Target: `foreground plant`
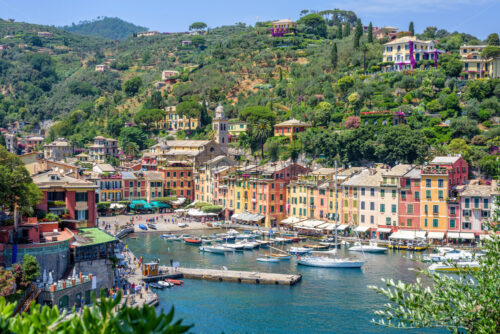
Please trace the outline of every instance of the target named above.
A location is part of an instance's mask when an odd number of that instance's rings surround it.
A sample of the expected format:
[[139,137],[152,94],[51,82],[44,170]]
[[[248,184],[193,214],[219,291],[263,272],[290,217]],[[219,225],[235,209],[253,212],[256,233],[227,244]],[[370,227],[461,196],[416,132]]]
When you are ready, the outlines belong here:
[[175,334],[186,333],[192,326],[183,326],[181,318],[173,323],[174,311],[173,307],[168,314],[161,313],[157,314],[155,308],[150,306],[136,307],[132,308],[124,305],[119,305],[122,296],[120,291],[113,300],[105,297],[104,291],[101,291],[100,300],[93,299],[94,305],[90,307],[85,306],[81,315],[76,314],[73,316],[65,310],[61,312],[57,306],[52,307],[35,305],[31,307],[29,312],[12,316],[15,308],[15,304],[6,302],[4,298],[0,298],[0,332],[5,334],[40,333],[90,334],[105,333],[113,334],[118,333],[132,334],[137,333],[162,333]]
[[396,283],[392,280],[382,279],[387,287],[383,288],[374,286],[369,287],[390,300],[383,310],[379,310],[374,313],[381,318],[372,322],[386,327],[397,328],[442,328],[454,333],[500,333],[500,236],[496,234],[498,227],[492,226],[491,240],[485,240],[484,245],[485,255],[479,258],[479,267],[476,271],[469,268],[457,268],[456,274],[447,275],[432,273],[427,270],[423,270],[418,273],[433,281],[430,286],[424,285],[421,279],[417,278],[416,283],[407,284],[400,281]]

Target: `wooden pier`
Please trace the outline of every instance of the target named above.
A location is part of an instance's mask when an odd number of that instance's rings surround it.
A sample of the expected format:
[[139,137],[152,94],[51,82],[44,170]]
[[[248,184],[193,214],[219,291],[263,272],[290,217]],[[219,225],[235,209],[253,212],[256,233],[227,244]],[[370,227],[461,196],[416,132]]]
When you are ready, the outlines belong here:
[[302,275],[283,274],[275,273],[265,273],[245,271],[220,270],[212,269],[182,268],[177,268],[174,270],[170,267],[160,267],[160,271],[166,274],[152,277],[143,277],[143,281],[151,282],[167,278],[178,278],[195,279],[225,282],[229,282],[253,284],[261,284],[284,285],[292,286],[301,281]]

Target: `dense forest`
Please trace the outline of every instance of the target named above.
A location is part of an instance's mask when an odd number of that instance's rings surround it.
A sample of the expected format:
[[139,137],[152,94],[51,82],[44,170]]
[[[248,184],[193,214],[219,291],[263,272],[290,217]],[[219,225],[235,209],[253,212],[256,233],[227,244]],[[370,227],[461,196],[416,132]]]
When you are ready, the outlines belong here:
[[[178,138],[211,138],[210,117],[216,105],[222,103],[229,118],[245,120],[249,124],[248,131],[231,145],[248,149],[263,161],[303,157],[331,166],[335,160],[356,166],[373,162],[394,163],[421,163],[435,154],[460,153],[478,171],[488,176],[499,176],[500,163],[490,150],[500,146],[500,128],[497,123],[500,112],[500,79],[460,81],[462,69],[458,51],[461,44],[489,44],[489,55],[500,55],[498,35],[493,33],[484,42],[468,34],[427,27],[417,38],[439,40],[438,47],[448,53],[440,56],[440,66],[436,69],[429,61],[420,62],[416,70],[387,73],[381,72],[383,45],[388,39],[376,39],[362,28],[367,24],[350,11],[332,10],[317,13],[301,12],[294,32],[279,38],[270,36],[271,22],[259,22],[254,27],[241,24],[208,29],[202,22],[193,23],[189,29],[196,33],[163,34],[146,37],[129,37],[121,42],[78,35],[54,28],[0,20],[0,43],[7,46],[0,54],[0,126],[5,127],[12,121],[21,119],[30,123],[23,129],[28,134],[41,120],[57,120],[46,140],[64,136],[82,148],[97,134],[118,138],[124,151],[133,156],[170,133],[153,129],[151,125],[163,115],[161,109],[174,104],[183,115],[200,117],[206,127],[176,134]],[[273,124],[293,117],[313,124],[292,144],[272,136]],[[397,111],[405,116],[405,124],[394,126],[365,121],[366,112]],[[161,79],[161,70],[179,70],[176,82],[155,90],[154,83]],[[110,63],[110,71],[95,72],[95,64]],[[37,37],[36,31],[52,31],[52,38]],[[134,126],[124,127],[130,121]]]
[[116,18],[104,17],[99,17],[95,20],[87,21],[81,21],[77,24],[73,23],[70,25],[61,27],[61,29],[71,32],[88,36],[100,37],[115,40],[123,40],[131,36],[138,32],[150,30],[148,28],[135,25],[115,17]]

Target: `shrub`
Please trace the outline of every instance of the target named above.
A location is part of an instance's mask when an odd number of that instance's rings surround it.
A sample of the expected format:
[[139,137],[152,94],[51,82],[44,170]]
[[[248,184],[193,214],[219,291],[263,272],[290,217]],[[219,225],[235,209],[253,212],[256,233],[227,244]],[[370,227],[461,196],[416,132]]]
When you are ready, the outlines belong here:
[[218,213],[222,211],[222,206],[211,205],[208,205],[201,207],[201,210],[206,213]]

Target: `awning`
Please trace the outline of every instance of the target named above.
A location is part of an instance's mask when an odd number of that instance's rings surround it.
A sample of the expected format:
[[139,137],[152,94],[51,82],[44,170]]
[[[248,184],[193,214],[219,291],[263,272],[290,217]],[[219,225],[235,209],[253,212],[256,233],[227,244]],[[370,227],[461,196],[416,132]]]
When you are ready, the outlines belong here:
[[390,228],[377,228],[377,232],[382,233],[389,233],[393,230]]
[[474,240],[475,238],[475,237],[474,233],[462,232],[448,232],[448,239],[459,239]]
[[341,226],[340,224],[337,228],[337,230],[342,231],[349,227],[348,225],[342,224]]
[[491,236],[488,234],[480,234],[479,237],[481,241],[484,240],[491,240]]
[[131,204],[129,204],[130,208],[135,209],[151,209],[152,207],[147,201],[143,200],[133,200]]
[[392,239],[396,239],[413,240],[418,238],[422,239],[426,239],[425,238],[426,231],[419,231],[403,230],[399,230],[391,235],[389,238]]
[[154,201],[150,203],[153,207],[158,208],[170,208],[171,206],[172,205],[162,202],[158,201]]
[[369,230],[371,228],[367,226],[359,226],[354,229],[355,232],[359,232],[363,233]]
[[206,213],[200,210],[196,209],[189,209],[187,212],[188,215],[195,217],[212,216],[217,216],[217,214],[213,213]]
[[179,205],[183,204],[186,200],[186,198],[182,197],[181,197],[176,200],[171,202],[173,206],[174,205]]
[[444,239],[445,233],[443,232],[428,232],[427,239],[441,240]]
[[265,218],[265,216],[264,215],[248,213],[238,213],[240,214],[235,214],[230,218],[233,220],[238,220],[250,222],[257,222]]
[[294,227],[303,228],[316,228],[321,225],[325,224],[325,221],[311,219],[309,220],[305,220],[295,225]]
[[331,223],[327,223],[323,224],[316,227],[323,230],[331,231],[335,230],[335,224]]
[[121,209],[125,207],[125,205],[123,204],[117,203],[113,203],[110,205],[110,209]]
[[304,219],[302,219],[297,217],[291,216],[287,217],[287,218],[280,221],[281,224],[294,224],[299,222]]

